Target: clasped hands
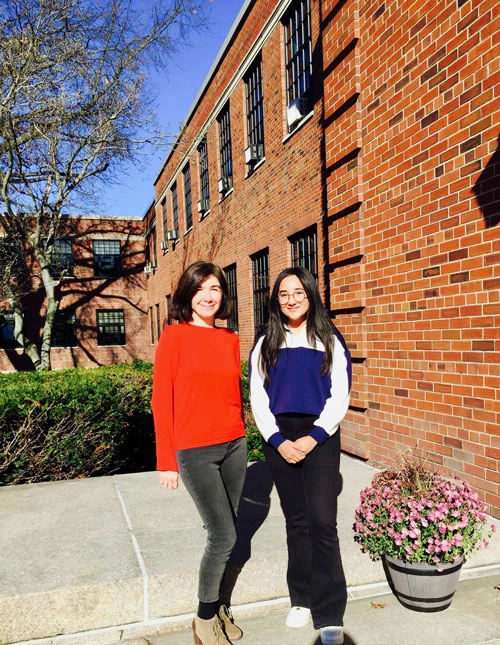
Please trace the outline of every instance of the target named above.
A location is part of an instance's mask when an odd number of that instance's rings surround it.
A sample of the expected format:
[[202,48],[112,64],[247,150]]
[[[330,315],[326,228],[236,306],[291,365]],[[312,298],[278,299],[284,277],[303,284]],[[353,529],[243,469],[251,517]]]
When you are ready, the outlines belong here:
[[303,460],[307,454],[311,452],[317,444],[317,442],[312,436],[305,436],[293,441],[289,440],[285,440],[277,449],[280,454],[288,463],[295,464]]

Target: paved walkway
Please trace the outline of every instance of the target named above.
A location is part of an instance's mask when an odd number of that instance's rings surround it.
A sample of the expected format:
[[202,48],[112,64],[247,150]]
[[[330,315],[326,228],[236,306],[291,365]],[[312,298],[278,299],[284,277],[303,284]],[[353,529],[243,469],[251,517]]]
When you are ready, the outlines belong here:
[[[205,540],[200,520],[190,498],[182,486],[174,492],[160,488],[157,473],[134,474],[1,488],[0,494],[0,645],[15,643],[46,645],[113,645],[126,642],[130,645],[174,645],[193,642],[188,629],[196,603],[197,568]],[[342,456],[343,491],[339,501],[339,530],[344,564],[350,595],[346,617],[346,644],[419,645],[433,640],[440,645],[500,642],[500,582],[500,522],[495,522],[499,529],[489,548],[475,555],[464,566],[455,599],[448,610],[434,614],[422,614],[404,609],[389,592],[381,564],[370,561],[353,541],[352,524],[360,490],[368,484],[376,471],[362,462]],[[250,464],[242,501],[238,543],[226,595],[245,631],[246,645],[318,645],[317,635],[311,627],[290,631],[283,626],[288,604],[285,580],[286,552],[284,520],[265,462]]]

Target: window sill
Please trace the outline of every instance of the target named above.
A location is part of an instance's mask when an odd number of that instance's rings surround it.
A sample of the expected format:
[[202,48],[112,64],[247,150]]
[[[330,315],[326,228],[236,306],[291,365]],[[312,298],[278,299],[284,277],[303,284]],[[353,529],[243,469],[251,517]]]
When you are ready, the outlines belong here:
[[193,230],[193,226],[192,226],[186,230],[184,234],[184,238],[185,237]]
[[198,221],[200,222],[207,218],[210,215],[211,211],[210,209],[204,213],[200,214]]
[[219,204],[221,203],[229,196],[234,192],[234,187],[231,187],[229,190],[220,197],[218,202]]
[[245,179],[247,179],[254,175],[256,171],[259,167],[265,163],[266,159],[265,155],[252,167],[250,167],[245,176]]
[[103,345],[98,343],[98,347],[124,347],[126,346],[126,342],[125,344],[111,344]]
[[300,120],[294,130],[286,134],[282,141],[282,144],[286,142],[310,120],[314,115],[314,110],[312,110]]

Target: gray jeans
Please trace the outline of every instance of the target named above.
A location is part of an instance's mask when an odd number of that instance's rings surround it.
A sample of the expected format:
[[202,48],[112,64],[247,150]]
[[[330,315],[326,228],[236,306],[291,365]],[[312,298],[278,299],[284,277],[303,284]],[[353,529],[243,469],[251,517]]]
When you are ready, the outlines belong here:
[[201,602],[215,602],[219,600],[220,587],[227,563],[236,541],[235,519],[246,475],[247,455],[246,438],[242,437],[236,440],[209,446],[175,451],[181,478],[195,504],[207,531],[207,541],[204,554],[200,563],[198,597]]

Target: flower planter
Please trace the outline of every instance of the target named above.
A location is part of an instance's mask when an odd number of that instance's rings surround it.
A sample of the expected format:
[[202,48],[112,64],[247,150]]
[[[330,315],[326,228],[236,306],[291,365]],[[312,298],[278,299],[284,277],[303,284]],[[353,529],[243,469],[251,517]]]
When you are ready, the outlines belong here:
[[411,563],[388,556],[384,556],[384,566],[391,588],[401,604],[411,610],[423,612],[435,612],[444,610],[450,606],[455,592],[463,562],[463,557],[455,563],[440,564],[438,571],[435,565],[416,563]]

